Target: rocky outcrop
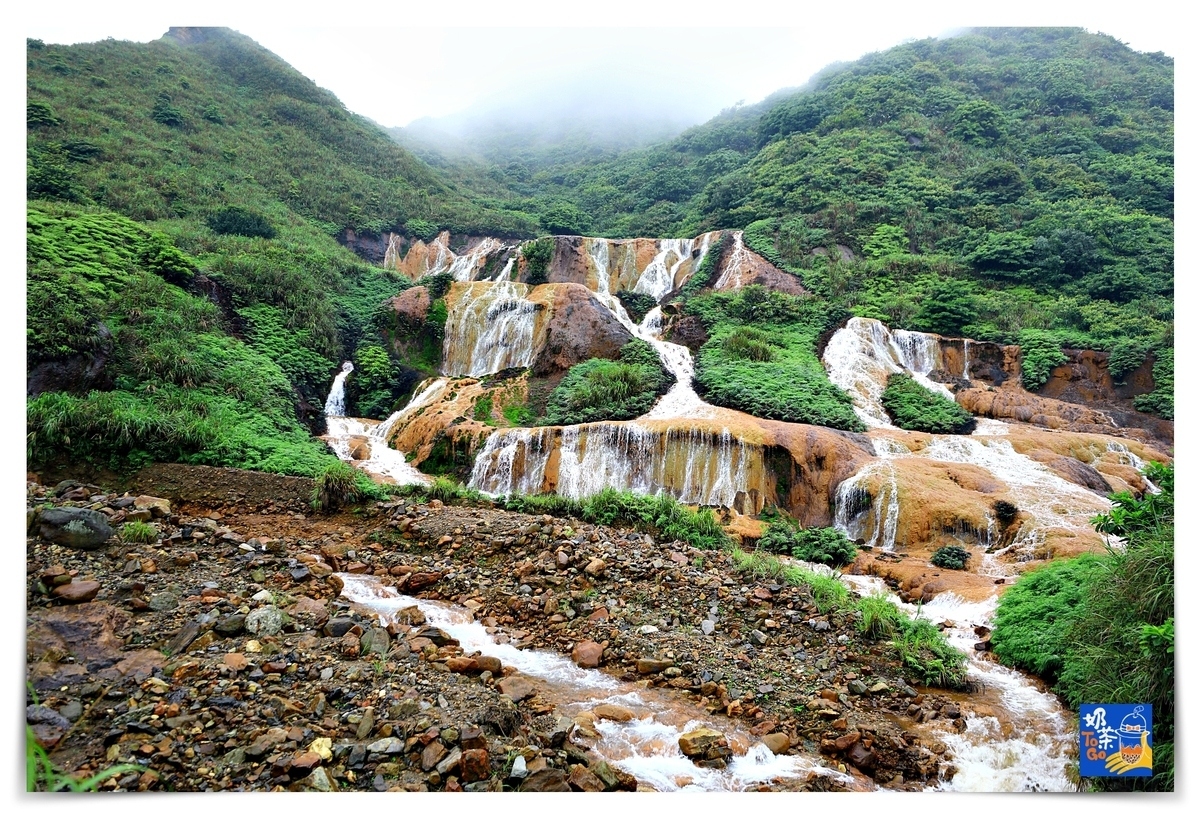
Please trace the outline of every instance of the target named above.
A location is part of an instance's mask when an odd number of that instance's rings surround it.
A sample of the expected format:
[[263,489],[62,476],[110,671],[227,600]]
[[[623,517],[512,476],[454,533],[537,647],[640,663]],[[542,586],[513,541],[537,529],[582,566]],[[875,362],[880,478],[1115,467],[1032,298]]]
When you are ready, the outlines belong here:
[[388,232],[380,234],[356,231],[348,226],[338,236],[338,241],[361,258],[373,264],[383,264],[390,244],[397,239],[396,234]]
[[95,350],[92,354],[76,354],[62,359],[42,361],[30,366],[27,375],[27,397],[34,398],[45,392],[65,392],[82,395],[93,389],[106,390],[112,387],[111,381],[104,369],[114,349],[114,338],[106,325],[101,322],[94,327]]
[[586,287],[574,283],[545,287],[548,293],[543,344],[535,354],[531,370],[535,376],[543,377],[553,373],[565,371],[576,364],[592,358],[616,358],[622,346],[634,338],[596,298]]
[[423,286],[415,286],[406,290],[389,300],[389,305],[398,323],[412,327],[418,327],[423,324],[428,314],[431,303],[429,289]]
[[1117,431],[1117,425],[1106,412],[1077,404],[1041,397],[1019,388],[1003,388],[973,387],[959,390],[955,396],[958,403],[974,415],[997,419],[1014,420],[1047,428],[1112,434]]

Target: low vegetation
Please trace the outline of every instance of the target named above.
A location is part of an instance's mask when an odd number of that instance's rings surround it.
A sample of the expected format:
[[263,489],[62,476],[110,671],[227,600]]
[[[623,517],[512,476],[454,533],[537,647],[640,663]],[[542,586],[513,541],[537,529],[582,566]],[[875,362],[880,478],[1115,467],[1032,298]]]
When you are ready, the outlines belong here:
[[918,382],[909,375],[900,372],[889,376],[886,386],[881,395],[881,402],[894,423],[902,429],[940,434],[968,434],[975,429],[976,422],[974,417],[951,399],[935,393]]
[[853,411],[851,397],[831,383],[815,351],[820,334],[835,326],[841,316],[817,300],[795,297],[753,285],[731,292],[715,292],[698,296],[685,303],[686,313],[700,317],[709,332],[709,340],[701,347],[696,362],[695,382],[698,391],[707,401],[765,418],[827,426],[858,432],[865,428]]
[[955,545],[939,547],[931,556],[931,563],[938,567],[956,570],[964,570],[971,555],[965,548]]
[[774,553],[788,554],[796,559],[838,567],[853,562],[858,552],[857,547],[841,532],[834,528],[803,528],[794,520],[781,514],[769,519],[767,530],[757,543],[758,549]]
[[655,350],[645,341],[636,338],[621,347],[619,359],[615,361],[593,358],[573,366],[549,396],[546,414],[541,423],[547,425],[564,425],[606,420],[628,420],[638,417],[651,409],[658,397],[668,391],[674,380],[663,366]]

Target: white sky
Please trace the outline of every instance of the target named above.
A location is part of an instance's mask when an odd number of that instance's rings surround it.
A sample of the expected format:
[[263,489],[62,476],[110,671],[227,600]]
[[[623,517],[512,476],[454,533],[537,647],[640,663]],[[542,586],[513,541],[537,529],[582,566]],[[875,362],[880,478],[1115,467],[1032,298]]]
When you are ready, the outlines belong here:
[[1161,51],[1177,57],[1189,33],[1174,5],[1156,0],[1136,3],[1058,3],[1018,0],[997,4],[954,2],[829,3],[769,2],[762,0],[696,0],[688,3],[621,0],[599,3],[492,2],[355,3],[342,6],[216,1],[202,3],[122,3],[115,14],[111,5],[55,2],[31,7],[19,34],[60,44],[110,38],[139,41],[158,39],[172,25],[225,25],[247,35],[335,94],[351,110],[387,126],[405,125],[422,116],[444,116],[518,92],[551,85],[602,82],[643,99],[649,95],[702,121],[740,100],[750,104],[781,88],[799,85],[832,61],[849,61],[907,40],[942,35],[971,25],[1073,25],[1111,34],[1139,51]]

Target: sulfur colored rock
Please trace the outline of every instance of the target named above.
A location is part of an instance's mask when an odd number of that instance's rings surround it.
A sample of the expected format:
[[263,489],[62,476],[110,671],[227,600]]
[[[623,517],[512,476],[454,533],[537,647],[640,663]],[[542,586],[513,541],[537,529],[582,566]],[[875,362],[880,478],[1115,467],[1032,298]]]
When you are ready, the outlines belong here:
[[635,717],[632,711],[618,705],[609,703],[602,703],[591,709],[595,717],[623,723],[631,720]]
[[779,755],[785,753],[790,749],[791,745],[790,739],[786,733],[771,733],[763,736],[762,741],[772,753]]
[[531,680],[526,677],[517,675],[513,675],[500,680],[497,686],[502,694],[506,695],[515,702],[528,698],[534,694],[536,690]]
[[690,758],[704,757],[713,747],[727,746],[728,742],[724,734],[714,729],[702,727],[688,732],[680,736],[678,741],[681,752]]
[[671,667],[673,663],[667,660],[662,660],[644,658],[636,660],[637,673],[645,675],[660,673]]
[[605,784],[586,767],[581,764],[571,766],[568,782],[571,787],[582,792],[604,792]]

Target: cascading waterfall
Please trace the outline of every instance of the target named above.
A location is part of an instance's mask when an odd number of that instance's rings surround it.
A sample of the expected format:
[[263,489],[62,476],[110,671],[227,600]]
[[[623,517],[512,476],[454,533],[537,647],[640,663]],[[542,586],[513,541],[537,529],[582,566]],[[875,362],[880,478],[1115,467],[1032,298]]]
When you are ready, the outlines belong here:
[[713,288],[718,290],[735,289],[743,286],[741,270],[749,256],[748,251],[744,244],[742,231],[735,231],[734,236],[734,243],[720,276]]
[[963,380],[969,381],[971,380],[970,371],[970,361],[969,352],[971,340],[963,338],[963,369],[962,376]]
[[445,271],[451,275],[455,281],[464,282],[473,280],[475,273],[481,269],[481,262],[491,253],[501,249],[502,245],[498,239],[486,238],[475,247],[464,254],[453,259]]
[[443,371],[445,375],[479,377],[513,367],[527,367],[533,362],[537,305],[527,299],[531,287],[503,279],[497,282],[467,283],[458,294],[448,313],[443,350]]
[[[667,691],[624,683],[601,671],[583,669],[557,653],[525,649],[497,642],[465,609],[444,603],[404,596],[371,575],[339,574],[343,582],[342,597],[377,616],[381,625],[395,623],[397,611],[414,606],[420,609],[428,623],[455,638],[465,653],[477,653],[497,659],[525,675],[541,681],[543,698],[560,703],[559,711],[568,718],[607,701],[633,710],[636,718],[625,723],[598,719],[595,726],[600,738],[593,750],[613,766],[621,769],[657,790],[741,791],[765,782],[826,776],[842,784],[860,787],[851,777],[822,765],[817,757],[796,754],[776,756],[764,744],[738,727]],[[716,727],[726,735],[736,755],[725,770],[699,768],[680,752],[677,741],[684,732],[703,725]]]
[[343,363],[341,371],[336,375],[325,403],[324,410],[327,417],[339,417],[345,415],[345,381],[347,377],[354,368],[352,362],[348,361]]
[[[872,441],[879,459],[872,461],[838,486],[835,495],[834,527],[854,541],[861,539],[876,548],[889,552],[894,551],[900,511],[896,467],[890,462],[893,457],[908,455],[910,451],[901,444],[888,438],[877,438]],[[879,486],[872,501],[870,486],[878,478]]]
[[404,408],[390,416],[385,422],[344,417],[345,405],[344,380],[354,368],[348,360],[335,378],[326,402],[327,433],[324,438],[337,457],[365,471],[400,485],[428,482],[428,478],[408,463],[404,453],[391,448],[386,441],[396,422],[432,400],[437,388],[444,388],[446,382],[443,378],[434,382]]
[[558,453],[558,464],[553,483],[558,495],[579,499],[611,487],[646,494],[666,493],[687,504],[758,510],[769,494],[761,447],[738,440],[726,429],[715,431],[692,428],[656,430],[632,422],[584,424],[577,426],[498,430],[489,437],[476,459],[469,486],[492,495],[541,492],[548,483],[546,471],[552,450]]
[[936,335],[899,330],[892,332],[878,320],[855,317],[833,335],[826,348],[823,360],[831,381],[851,395],[856,413],[867,426],[891,428],[890,418],[880,401],[889,374],[906,373],[927,388],[953,400],[953,395],[944,385],[931,380],[928,375],[941,366],[940,344]]
[[641,274],[632,292],[648,294],[659,301],[675,288],[675,278],[680,266],[691,259],[691,255],[694,245],[694,239],[664,239],[659,242],[660,251]]

